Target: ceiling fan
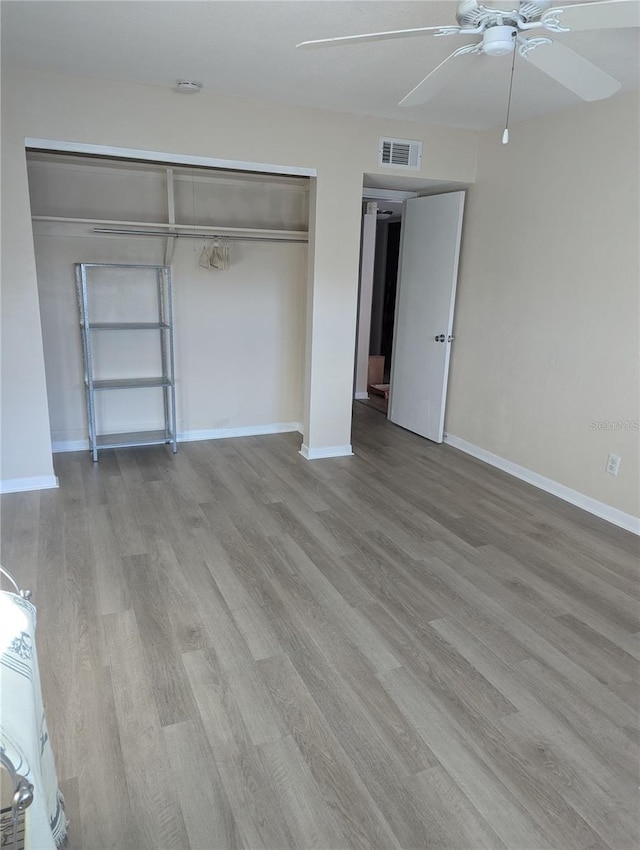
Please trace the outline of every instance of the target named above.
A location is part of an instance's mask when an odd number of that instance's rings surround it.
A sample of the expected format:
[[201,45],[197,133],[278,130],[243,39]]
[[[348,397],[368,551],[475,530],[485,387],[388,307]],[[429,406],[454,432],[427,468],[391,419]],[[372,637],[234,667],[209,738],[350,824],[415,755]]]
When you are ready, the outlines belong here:
[[458,48],[423,79],[399,102],[403,107],[424,104],[462,72],[467,70],[483,56],[498,56],[516,52],[527,61],[585,100],[592,101],[612,96],[620,87],[620,82],[568,47],[546,35],[528,36],[524,34],[538,28],[551,33],[565,33],[577,31],[636,27],[640,26],[640,0],[612,0],[554,7],[551,0],[521,0],[512,8],[499,9],[474,0],[461,0],[456,7],[457,26],[425,27],[320,39],[302,42],[296,47],[307,48],[356,44],[374,41],[419,36],[431,33],[436,37],[481,35],[481,41]]

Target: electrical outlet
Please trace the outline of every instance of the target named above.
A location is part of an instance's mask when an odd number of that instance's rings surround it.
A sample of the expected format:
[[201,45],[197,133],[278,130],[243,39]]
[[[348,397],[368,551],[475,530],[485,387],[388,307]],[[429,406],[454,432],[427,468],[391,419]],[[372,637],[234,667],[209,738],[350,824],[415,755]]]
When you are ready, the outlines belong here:
[[606,472],[614,476],[617,476],[621,460],[620,456],[613,454],[609,454],[609,455],[606,467]]

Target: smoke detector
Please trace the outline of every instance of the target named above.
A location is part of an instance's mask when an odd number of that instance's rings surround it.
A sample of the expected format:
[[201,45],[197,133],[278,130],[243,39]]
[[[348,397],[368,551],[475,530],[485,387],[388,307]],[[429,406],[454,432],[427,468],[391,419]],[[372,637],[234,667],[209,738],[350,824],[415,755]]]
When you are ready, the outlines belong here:
[[202,83],[196,81],[181,79],[176,80],[176,90],[181,93],[188,94],[195,94],[200,92],[202,88]]

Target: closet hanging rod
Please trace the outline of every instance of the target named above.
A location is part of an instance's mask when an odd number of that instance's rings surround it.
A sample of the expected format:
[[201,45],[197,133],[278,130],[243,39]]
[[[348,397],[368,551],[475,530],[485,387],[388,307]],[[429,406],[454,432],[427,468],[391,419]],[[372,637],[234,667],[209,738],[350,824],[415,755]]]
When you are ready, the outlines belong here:
[[173,231],[160,231],[107,228],[93,228],[94,233],[130,236],[159,236],[165,238],[186,238],[210,240],[217,238],[225,238],[234,241],[258,241],[275,242],[298,243],[307,243],[309,238],[295,238],[264,236],[249,236],[233,235],[222,232],[218,233],[211,232],[207,233],[193,233]]

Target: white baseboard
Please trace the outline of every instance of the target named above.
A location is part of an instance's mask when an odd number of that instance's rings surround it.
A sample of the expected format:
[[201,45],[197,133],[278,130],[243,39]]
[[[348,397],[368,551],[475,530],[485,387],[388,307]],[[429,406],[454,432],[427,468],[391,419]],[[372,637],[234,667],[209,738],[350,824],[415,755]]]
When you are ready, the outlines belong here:
[[306,459],[310,460],[349,456],[353,455],[352,447],[350,444],[346,445],[316,448],[311,448],[304,444],[300,448],[300,454]]
[[265,435],[294,432],[300,432],[302,427],[301,422],[289,422],[287,423],[272,423],[264,425],[254,425],[235,428],[217,429],[209,429],[178,432],[178,442],[223,439],[236,437]]
[[354,395],[354,399],[357,400],[368,400],[369,398],[369,393],[365,391],[366,392],[356,392]]
[[[287,423],[272,423],[265,425],[255,425],[236,428],[218,429],[206,429],[178,432],[178,442],[183,442],[263,435],[293,432],[301,432],[302,426],[300,422],[291,422]],[[70,452],[89,450],[89,442],[87,438],[82,440],[56,441],[51,444],[53,453]]]
[[515,477],[549,493],[611,523],[627,530],[640,536],[640,518],[634,516],[583,494],[564,485],[492,453],[452,434],[445,434],[444,442]]
[[41,476],[13,479],[7,479],[0,481],[0,493],[11,493],[58,488],[59,484],[57,476],[52,475],[50,476]]

